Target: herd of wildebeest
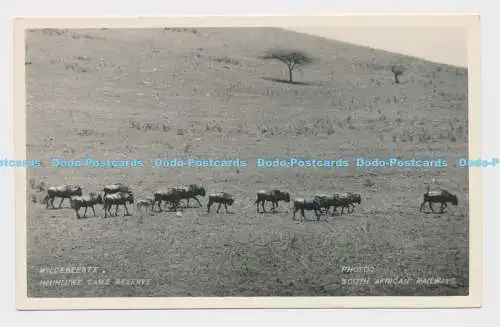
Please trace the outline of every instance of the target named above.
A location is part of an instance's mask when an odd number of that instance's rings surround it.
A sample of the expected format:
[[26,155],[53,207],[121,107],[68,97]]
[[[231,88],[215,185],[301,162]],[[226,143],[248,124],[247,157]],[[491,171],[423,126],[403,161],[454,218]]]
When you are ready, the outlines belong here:
[[[162,212],[162,201],[165,207],[169,204],[169,210],[174,211],[182,210],[181,201],[185,200],[187,209],[191,199],[197,201],[199,206],[202,206],[197,196],[206,197],[205,187],[194,184],[187,186],[174,187],[156,191],[152,196],[135,201],[133,193],[130,187],[122,183],[116,183],[104,186],[103,192],[93,192],[83,195],[82,187],[78,185],[70,185],[52,186],[48,188],[43,202],[48,209],[50,204],[53,209],[55,198],[61,198],[58,208],[61,208],[64,200],[69,199],[71,207],[75,210],[77,219],[81,218],[79,213],[80,209],[85,208],[84,217],[86,217],[87,208],[91,208],[96,217],[94,206],[98,204],[102,205],[104,209],[104,218],[112,216],[111,209],[115,204],[115,216],[117,216],[119,206],[124,206],[125,211],[124,215],[130,215],[127,207],[127,203],[131,205],[135,203],[139,212],[144,208],[149,209],[153,212],[157,206],[158,212]],[[319,194],[310,198],[295,198],[293,202],[293,220],[295,220],[296,214],[300,209],[301,221],[305,221],[305,211],[314,211],[317,220],[319,220],[322,214],[328,214],[332,207],[330,214],[332,217],[336,212],[337,208],[341,208],[341,214],[353,212],[356,205],[361,205],[361,194],[346,191],[345,193]],[[429,186],[423,196],[423,201],[420,207],[421,212],[426,203],[434,213],[433,203],[441,204],[440,213],[444,212],[448,202],[458,206],[458,200],[456,196],[443,189],[431,190]],[[263,212],[266,212],[265,203],[270,201],[272,205],[272,212],[275,213],[280,201],[290,203],[291,199],[289,192],[273,189],[271,190],[261,190],[257,192],[255,203],[258,213],[261,206]],[[213,204],[218,204],[217,213],[223,205],[228,214],[228,206],[232,206],[236,200],[228,192],[208,193],[207,214]]]

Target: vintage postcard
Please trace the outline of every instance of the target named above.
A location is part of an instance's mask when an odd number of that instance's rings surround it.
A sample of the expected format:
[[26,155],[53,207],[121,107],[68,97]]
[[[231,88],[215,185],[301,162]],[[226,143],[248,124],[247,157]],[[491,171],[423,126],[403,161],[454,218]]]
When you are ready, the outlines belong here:
[[481,193],[481,167],[498,165],[499,159],[480,157],[480,27],[479,15],[360,15],[219,17],[107,18],[15,18],[15,157],[1,163],[16,170],[16,303],[19,310],[68,309],[256,308],[388,308],[478,307],[482,304]]

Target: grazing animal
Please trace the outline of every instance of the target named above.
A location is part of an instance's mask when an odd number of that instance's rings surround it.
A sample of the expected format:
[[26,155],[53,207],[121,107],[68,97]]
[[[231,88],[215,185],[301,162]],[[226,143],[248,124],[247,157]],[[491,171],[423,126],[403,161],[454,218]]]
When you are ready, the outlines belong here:
[[61,208],[63,202],[66,198],[70,199],[73,196],[82,196],[82,188],[78,185],[63,185],[59,186],[53,186],[48,188],[46,196],[43,201],[46,205],[47,209],[50,201],[52,208],[54,208],[54,199],[57,197],[61,198],[60,205],[59,203],[59,208]]
[[131,191],[130,188],[122,183],[116,183],[114,184],[106,185],[103,190],[104,191],[104,195],[116,193],[120,192],[124,192],[127,193]]
[[355,204],[361,205],[361,195],[357,193],[350,192],[346,192],[349,194],[351,200],[350,201],[349,205],[352,207],[350,212],[353,212],[355,207]]
[[84,207],[85,209],[83,217],[85,218],[86,216],[87,209],[90,207],[92,210],[95,217],[96,215],[94,207],[95,204],[103,204],[103,198],[101,194],[97,194],[93,192],[92,192],[87,195],[83,196],[74,196],[70,198],[71,206],[75,211],[76,212],[77,220],[81,218],[79,214],[79,212],[80,208]]
[[265,211],[266,213],[265,206],[265,202],[269,200],[272,204],[272,211],[275,212],[275,208],[278,207],[278,202],[281,201],[288,203],[290,202],[290,194],[287,192],[283,192],[279,190],[275,189],[273,190],[259,190],[257,193],[257,199],[255,203],[257,207],[257,212],[259,212],[259,205],[261,205],[264,213]]
[[[333,206],[333,210],[331,216],[335,213],[337,208],[340,207],[342,208],[341,215],[344,213],[344,209],[347,209],[347,212],[350,213],[350,206],[355,206],[351,203],[353,202],[353,198],[350,193],[346,192],[347,193],[335,193],[331,196],[323,194],[315,196],[315,198],[320,204],[321,209],[325,209],[325,213],[328,213],[329,209]],[[357,198],[356,201],[357,203]]]
[[224,192],[221,192],[217,193],[209,194],[208,198],[207,211],[208,212],[210,212],[210,208],[214,203],[218,203],[219,205],[217,209],[216,213],[219,213],[219,211],[222,205],[224,205],[226,213],[230,213],[228,211],[228,205],[231,206],[233,205],[235,201],[233,197],[228,193]]
[[153,206],[154,200],[155,199],[151,197],[147,197],[149,198],[141,199],[137,200],[137,204],[136,204],[138,211],[142,211],[142,207],[145,207],[146,209],[150,206]]
[[447,203],[449,202],[456,206],[458,205],[458,201],[457,196],[452,194],[445,190],[438,190],[430,191],[428,186],[426,193],[425,192],[423,196],[423,201],[420,207],[420,213],[424,208],[424,207],[427,202],[432,212],[435,212],[433,208],[432,203],[440,203],[441,205],[440,209],[440,213],[443,213],[445,208],[447,207]]
[[305,220],[305,210],[310,211],[314,211],[314,212],[316,216],[317,220],[319,220],[321,215],[321,208],[323,204],[321,199],[320,199],[316,197],[315,198],[307,200],[308,199],[300,198],[296,198],[294,201],[294,205],[293,220],[295,220],[295,216],[297,211],[300,210],[301,212],[301,221]]
[[332,203],[333,208],[332,215],[337,212],[336,211],[338,207],[342,208],[340,215],[344,215],[344,209],[347,209],[347,213],[351,213],[354,208],[352,195],[348,192],[344,192],[346,193],[338,193],[334,194],[332,199],[333,199]]
[[327,213],[328,213],[330,207],[334,205],[335,201],[335,195],[331,196],[332,195],[322,194],[317,194],[313,199],[317,201],[319,203],[319,207],[322,212]]
[[180,193],[177,189],[173,188],[166,190],[159,190],[154,193],[154,198],[153,202],[151,206],[151,210],[153,211],[155,204],[158,203],[159,212],[162,212],[161,203],[163,201],[164,201],[171,204],[171,210],[175,210],[179,207],[181,198],[181,194]]
[[179,193],[181,199],[186,199],[187,201],[187,205],[185,206],[189,207],[189,199],[193,199],[197,201],[200,207],[202,206],[197,196],[201,196],[205,198],[206,192],[203,186],[199,186],[195,184],[191,184],[191,185],[184,187],[179,187],[175,188]]
[[105,218],[107,218],[108,212],[111,217],[111,210],[112,205],[116,205],[115,213],[116,217],[118,213],[118,209],[119,205],[123,205],[126,211],[126,215],[130,215],[126,204],[128,203],[132,205],[134,202],[134,200],[132,192],[119,192],[115,193],[109,194],[104,195],[104,204]]

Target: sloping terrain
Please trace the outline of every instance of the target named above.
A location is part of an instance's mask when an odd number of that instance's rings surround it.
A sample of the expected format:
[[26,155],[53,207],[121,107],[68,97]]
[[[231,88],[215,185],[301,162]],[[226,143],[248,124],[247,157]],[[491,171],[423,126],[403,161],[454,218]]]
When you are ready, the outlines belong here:
[[[468,170],[456,167],[457,157],[467,157],[467,70],[273,28],[217,28],[212,29],[124,30],[40,30],[27,32],[27,122],[28,158],[48,161],[53,157],[72,159],[143,159],[144,168],[39,168],[28,171],[28,295],[49,297],[162,296],[463,295],[468,293]],[[237,198],[229,213],[206,213],[206,207],[185,209],[181,218],[173,213],[143,213],[131,208],[132,216],[104,218],[102,207],[96,207],[98,217],[77,220],[66,199],[61,210],[48,210],[40,203],[45,194],[40,185],[81,184],[85,192],[100,191],[105,183],[129,183],[138,198],[150,196],[156,189],[181,184],[202,184],[208,192],[227,191]],[[263,187],[287,190],[295,197],[343,191],[361,192],[363,201],[351,215],[324,217],[317,221],[295,222],[289,204],[280,203],[277,214],[256,214],[255,192]],[[151,286],[90,285],[49,287],[39,284],[42,280],[72,278],[97,279],[97,275],[39,274],[40,266],[94,265],[106,270],[98,278],[152,278]],[[280,48],[301,48],[316,59],[293,76],[299,84],[280,83],[272,79],[287,78],[285,65],[259,59],[267,49]],[[447,169],[404,168],[356,169],[355,157],[375,158],[398,157],[410,159],[422,156],[449,160]],[[277,158],[350,159],[348,168],[255,168],[256,157]],[[425,214],[418,211],[427,184],[431,179],[459,197],[459,206],[451,205],[445,214]],[[152,158],[242,159],[248,162],[247,168],[153,168]],[[377,285],[375,278],[456,278],[454,284]],[[394,84],[390,66],[401,65],[406,69],[400,84]],[[371,266],[372,273],[342,273],[342,266]],[[344,286],[347,278],[372,278],[368,285]]]

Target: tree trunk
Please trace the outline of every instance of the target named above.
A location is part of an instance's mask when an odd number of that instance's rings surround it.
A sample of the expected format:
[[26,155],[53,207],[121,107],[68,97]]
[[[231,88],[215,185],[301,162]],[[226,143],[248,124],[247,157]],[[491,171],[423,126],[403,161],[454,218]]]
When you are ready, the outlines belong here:
[[398,84],[399,84],[398,74],[396,74],[394,75],[395,79],[395,83]]
[[291,67],[288,67],[289,71],[289,83],[293,83],[293,71]]

